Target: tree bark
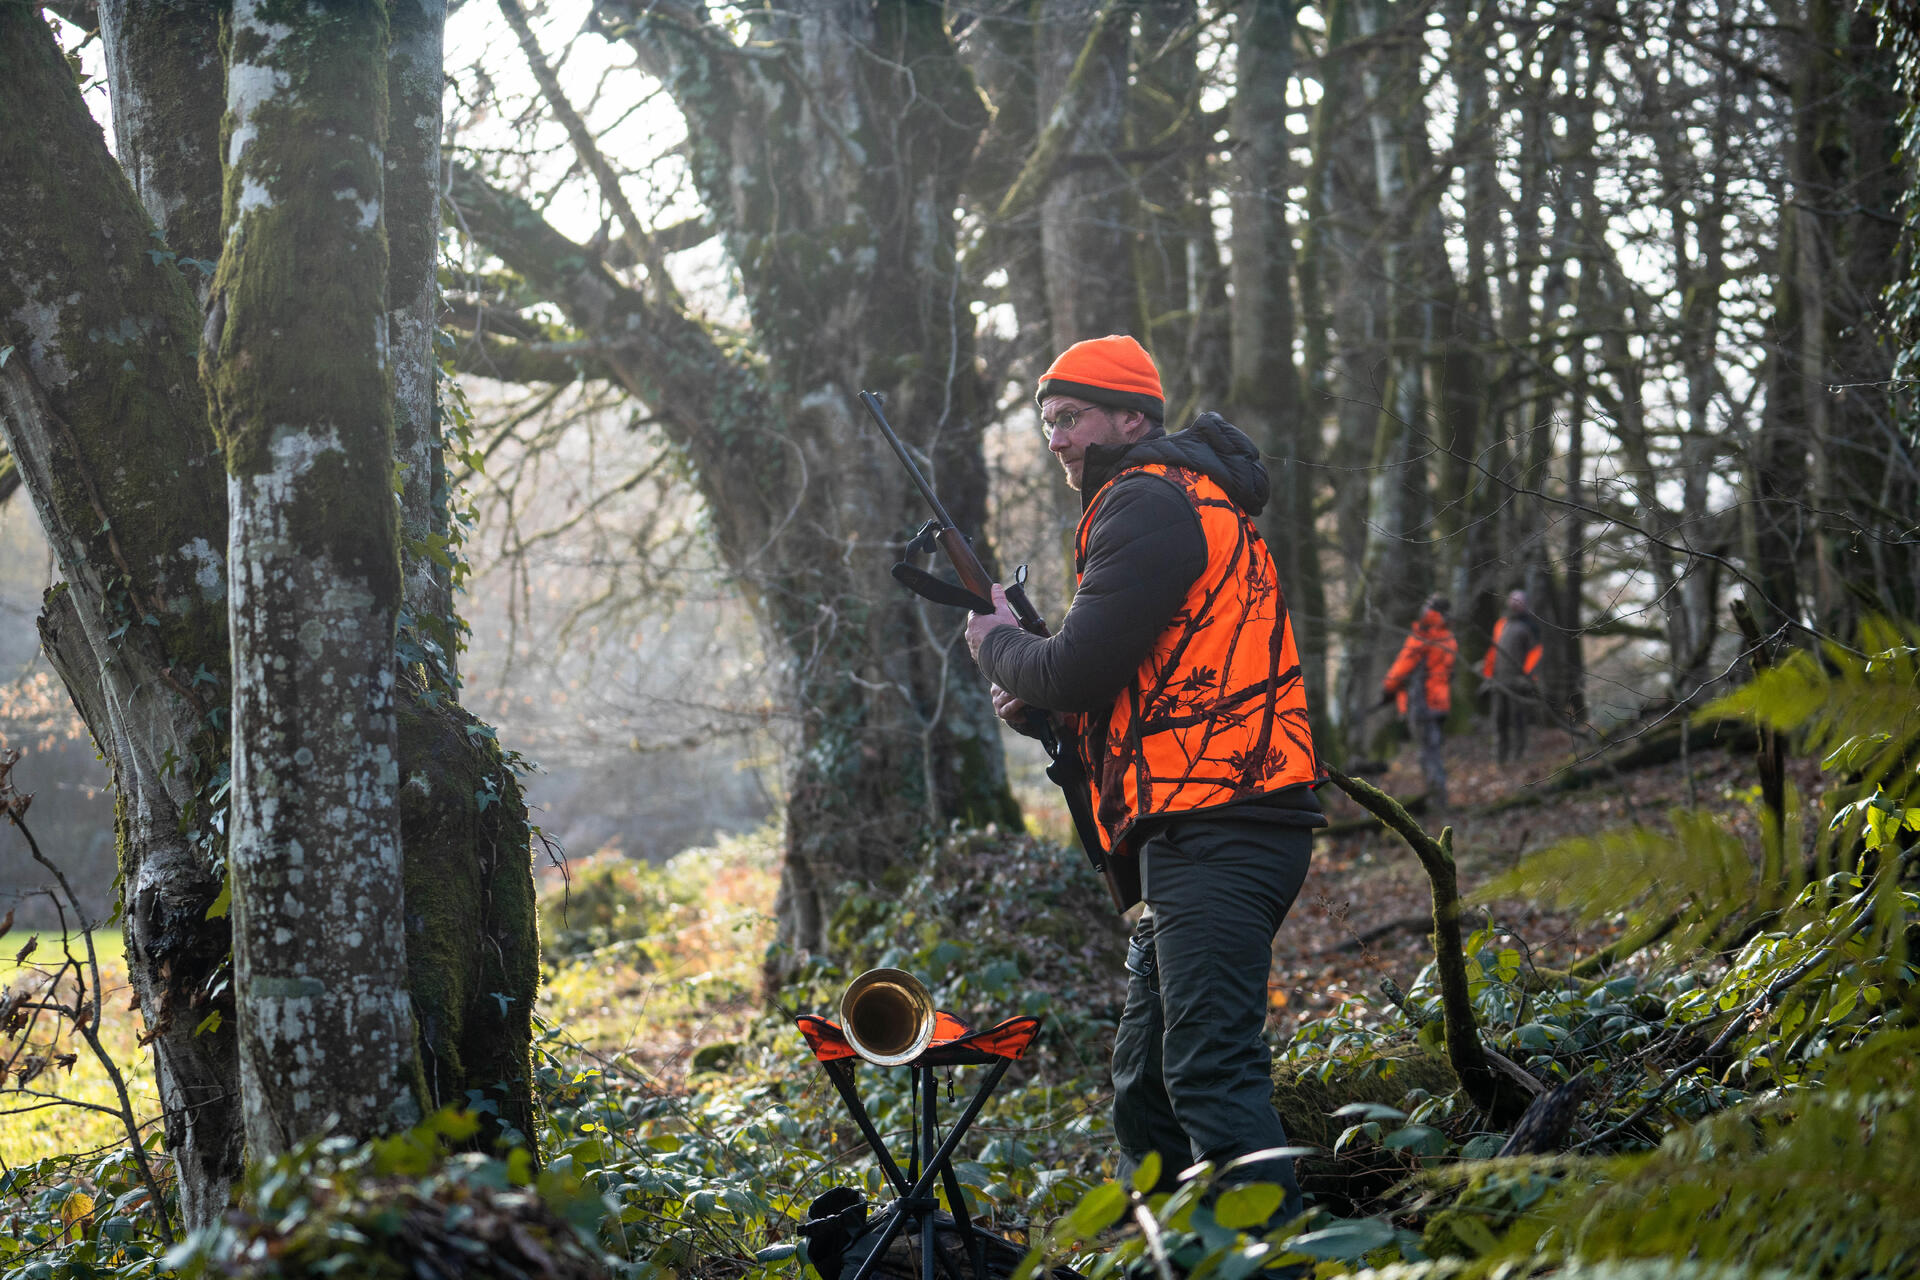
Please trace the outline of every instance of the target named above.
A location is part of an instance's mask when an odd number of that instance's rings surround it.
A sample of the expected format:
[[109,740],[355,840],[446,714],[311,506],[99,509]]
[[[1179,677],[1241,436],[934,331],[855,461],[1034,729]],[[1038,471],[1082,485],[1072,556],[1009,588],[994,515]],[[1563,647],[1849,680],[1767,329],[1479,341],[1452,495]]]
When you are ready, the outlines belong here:
[[269,1156],[328,1130],[363,1137],[417,1121],[422,1098],[406,989],[394,686],[394,630],[402,596],[389,460],[394,456],[387,345],[387,251],[383,168],[387,143],[387,17],[379,0],[325,10],[269,11],[266,0],[236,0],[228,77],[227,238],[210,303],[202,372],[229,470],[229,624],[233,651],[232,764],[234,805],[227,864],[233,892],[235,980],[246,1135],[255,1158]]
[[204,303],[221,245],[219,123],[226,104],[220,29],[229,8],[228,0],[101,0],[97,14],[106,55],[116,141],[116,156],[152,222],[161,248],[173,255]]
[[1203,80],[1198,61],[1201,25],[1196,0],[1155,0],[1139,7],[1125,133],[1129,194],[1132,277],[1137,283],[1140,338],[1157,356],[1166,395],[1168,426],[1178,429],[1200,411],[1223,408],[1231,389],[1231,326],[1227,270],[1212,223],[1211,195],[1223,179],[1210,162],[1212,124],[1201,103]]
[[[1014,188],[996,214],[1003,221],[1031,207],[1037,212],[1041,281],[1050,331],[1045,360],[1079,341],[1116,333],[1133,334],[1151,349],[1151,336],[1139,301],[1129,215],[1136,212],[1123,166],[1115,158],[1124,145],[1131,41],[1126,7],[1092,0],[1039,0],[1033,9],[1033,75],[1038,119],[1046,122]],[[1080,494],[1057,482],[1041,491],[1059,540],[1055,572],[1069,601],[1076,584],[1072,550],[1082,508]]]
[[1038,106],[1042,119],[1057,114],[1070,99],[1077,123],[1070,142],[1074,166],[1055,171],[1039,199],[1045,275],[1055,352],[1081,340],[1118,332],[1148,336],[1132,269],[1132,202],[1126,168],[1115,158],[1124,146],[1131,38],[1129,22],[1108,20],[1104,0],[1040,0],[1036,10]]
[[38,265],[36,274],[0,274],[0,345],[14,348],[0,372],[0,427],[66,581],[49,594],[41,625],[43,644],[114,773],[130,977],[152,1041],[168,1149],[174,1157],[184,1218],[193,1226],[216,1218],[239,1168],[238,1073],[224,971],[229,948],[225,918],[208,919],[222,888],[214,791],[225,784],[224,738],[211,716],[222,695],[226,660],[224,479],[194,367],[198,314],[191,287],[176,264],[154,253],[149,220],[106,148],[53,37],[29,5],[0,4],[0,171],[0,262]]
[[441,426],[435,341],[439,295],[436,278],[443,189],[441,151],[445,0],[390,0],[391,39],[386,53],[389,133],[385,159],[383,215],[390,245],[387,326],[392,373],[394,452],[401,466],[400,532],[404,581],[403,629],[419,644],[432,672],[449,687],[458,688],[457,654],[460,645],[453,600],[450,511]]
[[1372,439],[1363,552],[1345,629],[1344,669],[1340,683],[1345,723],[1358,724],[1377,697],[1379,680],[1422,599],[1434,586],[1432,557],[1426,534],[1429,514],[1425,372],[1436,337],[1434,273],[1445,266],[1408,182],[1417,171],[1410,149],[1425,129],[1426,117],[1417,87],[1420,49],[1403,12],[1389,0],[1353,0],[1354,33],[1368,44],[1357,63],[1370,147],[1371,204],[1376,222],[1380,270],[1375,303],[1386,346],[1381,353],[1379,398],[1372,404]]

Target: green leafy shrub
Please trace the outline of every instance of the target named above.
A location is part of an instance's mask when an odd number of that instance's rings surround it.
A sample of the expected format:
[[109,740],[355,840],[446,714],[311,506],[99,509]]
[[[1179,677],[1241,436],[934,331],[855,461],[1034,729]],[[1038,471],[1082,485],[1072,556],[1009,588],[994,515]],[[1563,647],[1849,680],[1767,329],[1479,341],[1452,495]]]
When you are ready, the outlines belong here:
[[[49,1159],[0,1171],[0,1276],[7,1280],[62,1280],[70,1276],[142,1276],[154,1274],[168,1246],[158,1236],[148,1205],[150,1195],[129,1150],[123,1147],[86,1158]],[[158,1146],[157,1134],[149,1145]]]
[[169,1273],[191,1280],[203,1277],[242,1276],[291,1280],[329,1275],[401,1280],[419,1276],[515,1277],[534,1274],[570,1280],[606,1274],[595,1232],[607,1211],[604,1203],[566,1170],[535,1171],[530,1151],[516,1147],[503,1159],[450,1151],[479,1131],[479,1121],[468,1113],[440,1112],[413,1130],[362,1144],[339,1138],[312,1141],[252,1172],[223,1221],[190,1236],[164,1259]]

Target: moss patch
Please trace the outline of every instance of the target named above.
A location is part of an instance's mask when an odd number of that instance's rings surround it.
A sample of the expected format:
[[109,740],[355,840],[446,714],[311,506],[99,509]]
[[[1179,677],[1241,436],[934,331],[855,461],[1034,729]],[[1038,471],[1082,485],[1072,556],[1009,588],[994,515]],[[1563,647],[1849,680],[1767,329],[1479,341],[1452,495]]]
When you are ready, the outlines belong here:
[[1372,1102],[1405,1109],[1408,1091],[1418,1088],[1438,1097],[1459,1089],[1458,1078],[1444,1059],[1410,1043],[1393,1056],[1375,1057],[1357,1061],[1340,1058],[1316,1058],[1304,1061],[1276,1063],[1273,1073],[1275,1104],[1291,1141],[1331,1150],[1349,1122],[1331,1113],[1354,1102]]
[[423,700],[420,689],[408,682],[398,698],[407,952],[421,1062],[433,1104],[491,1102],[487,1137],[507,1124],[530,1136],[533,1131],[530,1052],[531,1013],[539,978],[537,930],[526,811],[516,780],[479,722],[450,702]]

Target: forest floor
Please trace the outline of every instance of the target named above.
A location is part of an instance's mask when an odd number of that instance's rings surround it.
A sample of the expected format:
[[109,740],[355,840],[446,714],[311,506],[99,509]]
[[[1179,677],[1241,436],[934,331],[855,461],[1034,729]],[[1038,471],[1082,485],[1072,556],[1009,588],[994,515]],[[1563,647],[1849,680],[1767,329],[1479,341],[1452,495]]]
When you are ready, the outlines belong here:
[[[687,923],[699,946],[649,946],[651,961],[618,950],[551,969],[542,1014],[577,1042],[641,1066],[660,1086],[681,1085],[700,1048],[741,1038],[762,1010],[755,984],[776,880],[771,843],[757,851],[734,849]],[[1451,807],[1443,814],[1426,813],[1419,800],[1426,790],[1410,748],[1364,776],[1413,805],[1429,831],[1451,824],[1463,897],[1514,867],[1523,856],[1564,839],[1636,824],[1662,825],[1668,810],[1681,806],[1719,810],[1747,823],[1755,775],[1750,753],[1696,749],[1689,760],[1644,767],[1571,790],[1550,790],[1560,772],[1587,762],[1567,733],[1535,730],[1525,760],[1496,765],[1491,740],[1462,734],[1447,741]],[[1278,1045],[1302,1022],[1356,1003],[1383,1009],[1382,978],[1408,990],[1430,957],[1430,887],[1423,871],[1397,834],[1356,828],[1365,813],[1330,785],[1321,790],[1333,827],[1317,838],[1311,874],[1277,938],[1270,982],[1270,1036]],[[1538,965],[1563,966],[1613,941],[1620,929],[1614,921],[1579,923],[1573,914],[1511,899],[1470,905],[1467,931],[1490,925]],[[1116,1002],[1124,984],[1117,930],[1110,974],[1096,976]],[[1817,761],[1789,765],[1802,788],[1818,786]]]
[[[1525,759],[1498,765],[1490,735],[1456,735],[1446,743],[1450,806],[1441,814],[1422,810],[1415,816],[1432,833],[1452,824],[1462,897],[1471,903],[1479,887],[1514,869],[1526,855],[1566,839],[1633,825],[1661,825],[1670,809],[1681,806],[1721,811],[1751,825],[1747,796],[1756,779],[1751,756],[1717,749],[1697,752],[1688,760],[1646,767],[1574,790],[1550,790],[1562,771],[1584,764],[1592,751],[1576,751],[1572,735],[1556,730],[1534,730]],[[1317,839],[1312,870],[1275,946],[1270,1032],[1282,1038],[1302,1019],[1323,1015],[1346,1001],[1376,1002],[1379,980],[1389,977],[1404,991],[1431,957],[1430,887],[1424,871],[1397,835],[1379,830],[1351,830],[1366,814],[1333,786],[1319,790],[1334,827]],[[1550,911],[1535,902],[1503,900],[1469,906],[1465,930],[1491,925],[1538,964],[1561,967],[1610,943],[1620,931],[1615,923],[1579,924],[1571,913]],[[1411,747],[1365,777],[1391,794],[1411,801],[1427,790]],[[1792,770],[1803,788],[1818,785],[1817,761]]]
[[[758,981],[777,878],[777,835],[769,830],[667,868],[679,885],[657,935],[549,965],[540,1014],[567,1041],[641,1068],[658,1088],[681,1089],[701,1048],[746,1038],[765,1011]],[[1429,887],[1421,867],[1395,834],[1358,828],[1362,812],[1330,785],[1322,790],[1334,828],[1318,837],[1310,876],[1276,942],[1270,985],[1270,1035],[1278,1045],[1303,1021],[1355,1004],[1382,1010],[1381,978],[1407,990],[1430,957]],[[1696,751],[1690,760],[1643,768],[1575,790],[1549,791],[1557,772],[1579,761],[1566,734],[1536,731],[1524,762],[1495,765],[1490,742],[1467,735],[1448,739],[1451,807],[1444,815],[1418,814],[1428,829],[1452,823],[1463,895],[1511,869],[1523,855],[1568,837],[1594,834],[1633,823],[1658,824],[1673,806],[1699,806],[1750,824],[1753,763],[1747,752]],[[1490,924],[1539,964],[1561,966],[1610,942],[1618,928],[1605,921],[1587,924],[1529,901],[1496,901],[1470,907],[1469,930]],[[111,1119],[55,1107],[9,1120],[0,1155],[9,1164],[115,1140]],[[137,1018],[126,1008],[124,968],[114,938],[102,938],[103,982],[109,996],[103,1028],[133,1084],[144,1119],[155,1111],[145,1056],[136,1046]],[[1424,789],[1413,754],[1406,750],[1367,777],[1414,804]],[[109,1102],[109,1085],[83,1052],[76,1070],[61,1077],[59,1093],[89,1101]],[[1117,924],[1109,970],[1089,975],[1088,998],[1116,1002],[1123,986]],[[22,981],[12,962],[27,933],[16,930],[0,956],[0,987]],[[1792,779],[1807,792],[1821,784],[1816,761],[1791,762]],[[559,876],[546,876],[542,894],[561,892]]]

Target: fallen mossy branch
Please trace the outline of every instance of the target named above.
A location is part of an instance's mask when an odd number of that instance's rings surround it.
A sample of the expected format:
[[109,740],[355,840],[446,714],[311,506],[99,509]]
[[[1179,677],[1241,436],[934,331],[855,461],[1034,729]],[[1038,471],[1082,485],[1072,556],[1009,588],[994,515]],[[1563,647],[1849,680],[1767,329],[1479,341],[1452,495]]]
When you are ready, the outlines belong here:
[[1528,1090],[1510,1072],[1499,1069],[1482,1042],[1472,1007],[1466,961],[1459,928],[1460,902],[1457,875],[1452,853],[1452,827],[1443,828],[1437,840],[1426,832],[1395,799],[1377,787],[1329,768],[1331,781],[1403,838],[1427,872],[1432,889],[1434,956],[1442,1001],[1446,1048],[1449,1060],[1470,1100],[1497,1128],[1507,1128],[1518,1122],[1539,1089]]

